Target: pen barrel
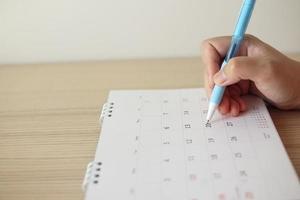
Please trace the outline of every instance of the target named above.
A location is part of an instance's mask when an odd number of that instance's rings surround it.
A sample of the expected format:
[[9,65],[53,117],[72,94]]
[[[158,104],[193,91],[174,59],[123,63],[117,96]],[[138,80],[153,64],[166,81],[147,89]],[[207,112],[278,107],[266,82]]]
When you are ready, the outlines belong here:
[[[249,23],[254,7],[255,3],[255,0],[244,0],[235,29],[232,39],[230,47],[226,56],[222,64],[221,69],[222,70],[232,57],[236,56],[238,52],[241,43],[244,37],[245,32]],[[213,89],[212,93],[210,97],[210,104],[219,105],[221,101],[226,87],[215,85]]]
[[[233,36],[232,39],[229,49],[226,55],[225,60],[224,59],[225,64],[227,64],[231,58],[236,56],[238,52],[240,45],[242,41],[242,38],[241,37],[237,37]],[[221,67],[221,69],[223,68],[224,64],[224,62]]]
[[244,0],[243,4],[240,11],[239,18],[238,18],[234,33],[233,35],[236,37],[241,37],[242,40],[244,35],[250,20],[255,4],[255,0]]

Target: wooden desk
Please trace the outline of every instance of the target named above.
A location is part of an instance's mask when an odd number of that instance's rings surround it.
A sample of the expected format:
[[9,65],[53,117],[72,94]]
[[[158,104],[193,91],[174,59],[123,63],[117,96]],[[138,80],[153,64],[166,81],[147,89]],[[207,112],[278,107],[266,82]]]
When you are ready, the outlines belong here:
[[[35,199],[44,200],[70,200],[83,199],[83,194],[81,190],[81,185],[87,163],[93,159],[99,134],[99,126],[98,121],[100,109],[105,100],[110,89],[178,88],[191,87],[203,87],[202,75],[203,71],[200,58],[184,58],[182,59],[145,60],[93,62],[70,64],[41,64],[0,66],[0,200],[31,200]],[[300,173],[300,111],[280,111],[270,107],[271,114],[285,146],[299,175]]]

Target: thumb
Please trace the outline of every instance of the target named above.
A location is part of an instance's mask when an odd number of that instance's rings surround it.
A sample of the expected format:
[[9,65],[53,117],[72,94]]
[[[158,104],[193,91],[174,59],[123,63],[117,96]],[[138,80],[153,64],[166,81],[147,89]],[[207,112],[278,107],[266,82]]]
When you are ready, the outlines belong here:
[[251,80],[255,82],[259,77],[258,77],[261,72],[264,68],[260,66],[259,62],[257,58],[253,58],[244,56],[242,57],[235,57],[229,60],[228,64],[227,64],[217,73],[213,77],[215,84],[219,85],[224,86],[230,85],[238,82],[241,80]]

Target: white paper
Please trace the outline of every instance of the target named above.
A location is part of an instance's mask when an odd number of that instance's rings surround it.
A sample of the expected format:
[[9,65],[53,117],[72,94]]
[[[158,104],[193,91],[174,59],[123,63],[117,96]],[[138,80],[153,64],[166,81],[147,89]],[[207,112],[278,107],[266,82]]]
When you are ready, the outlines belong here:
[[208,127],[205,120],[208,104],[204,89],[178,89],[176,90],[137,90],[111,91],[108,100],[108,112],[111,116],[105,115],[97,149],[91,178],[86,194],[86,200],[196,200],[288,200],[300,199],[300,187],[299,180],[293,168],[263,101],[255,97],[247,97],[248,111],[237,117],[222,116],[217,111]]

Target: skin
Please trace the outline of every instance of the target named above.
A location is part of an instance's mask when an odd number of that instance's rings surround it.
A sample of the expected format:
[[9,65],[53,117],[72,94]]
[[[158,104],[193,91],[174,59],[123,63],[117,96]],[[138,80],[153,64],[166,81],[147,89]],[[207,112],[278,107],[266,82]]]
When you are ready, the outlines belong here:
[[237,57],[232,58],[224,68],[219,71],[222,62],[230,45],[231,37],[218,37],[205,40],[202,44],[202,58],[205,65],[205,86],[208,96],[210,96],[214,85],[227,86],[222,100],[218,108],[222,114],[229,114],[233,116],[237,116],[242,112],[247,110],[247,106],[243,96],[249,94],[257,95],[274,106],[280,109],[300,109],[300,63],[287,57],[269,45],[263,42],[257,38],[251,35],[246,35],[238,53]]

